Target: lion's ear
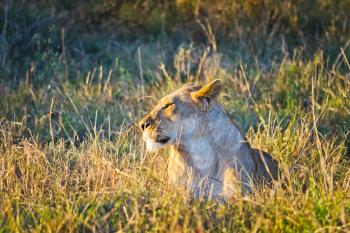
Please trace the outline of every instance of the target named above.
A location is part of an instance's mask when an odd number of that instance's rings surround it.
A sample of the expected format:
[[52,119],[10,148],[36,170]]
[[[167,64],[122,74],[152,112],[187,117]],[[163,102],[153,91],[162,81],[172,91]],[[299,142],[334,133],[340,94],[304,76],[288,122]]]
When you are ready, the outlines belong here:
[[222,87],[222,81],[218,79],[215,80],[204,86],[200,89],[191,93],[191,97],[194,102],[197,103],[206,110],[208,110],[213,100],[215,100],[219,95],[221,91]]

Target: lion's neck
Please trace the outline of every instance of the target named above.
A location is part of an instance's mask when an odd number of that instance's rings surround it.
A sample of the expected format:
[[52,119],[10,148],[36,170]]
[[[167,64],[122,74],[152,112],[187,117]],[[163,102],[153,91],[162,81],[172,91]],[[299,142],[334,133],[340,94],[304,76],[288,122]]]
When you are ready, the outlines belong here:
[[233,156],[236,154],[244,140],[243,136],[238,129],[232,122],[228,115],[223,111],[222,107],[218,105],[207,115],[208,119],[203,119],[202,126],[199,127],[198,134],[191,138],[181,140],[178,145],[172,147],[172,151],[182,157],[187,165],[195,167],[200,171],[207,172],[213,169],[213,165],[218,157],[224,158],[229,156]]

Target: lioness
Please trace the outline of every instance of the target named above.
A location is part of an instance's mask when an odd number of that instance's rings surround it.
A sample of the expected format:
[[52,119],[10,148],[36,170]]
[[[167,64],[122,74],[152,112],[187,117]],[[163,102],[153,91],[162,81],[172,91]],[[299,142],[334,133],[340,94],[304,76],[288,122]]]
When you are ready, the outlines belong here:
[[149,151],[156,151],[166,146],[170,146],[171,150],[168,167],[168,177],[170,182],[179,185],[186,187],[197,197],[202,196],[219,200],[226,200],[238,194],[250,192],[255,185],[265,183],[270,183],[277,178],[277,162],[267,153],[251,148],[248,142],[217,100],[222,87],[222,80],[216,80],[202,87],[198,85],[188,84],[176,91],[162,98],[154,108],[140,121],[139,125],[143,132],[143,138]]

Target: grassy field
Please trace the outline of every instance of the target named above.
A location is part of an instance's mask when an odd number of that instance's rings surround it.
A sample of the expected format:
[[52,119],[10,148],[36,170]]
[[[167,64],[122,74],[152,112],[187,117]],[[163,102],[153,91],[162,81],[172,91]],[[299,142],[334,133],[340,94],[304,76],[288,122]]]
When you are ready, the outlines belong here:
[[[265,16],[253,11],[256,1],[250,0],[240,8],[240,1],[235,1],[242,11],[237,19],[243,25],[227,27],[230,33],[214,24],[224,23],[232,18],[215,18],[208,9],[207,16],[210,20],[200,19],[187,24],[177,33],[182,24],[181,11],[164,16],[163,21],[157,21],[153,15],[162,11],[151,6],[144,23],[149,26],[146,31],[137,29],[134,8],[126,4],[121,8],[123,12],[116,24],[101,23],[95,18],[105,12],[101,6],[111,9],[118,6],[100,3],[93,9],[97,11],[70,15],[59,7],[77,7],[62,5],[55,1],[48,1],[39,7],[33,1],[24,1],[17,5],[9,1],[0,2],[0,228],[0,232],[249,232],[350,232],[350,48],[348,20],[344,18],[349,5],[347,1],[338,1],[343,10],[330,7],[327,0],[323,9],[319,4],[312,13],[287,5],[301,16],[295,23],[292,13],[281,12],[274,18],[281,31],[258,19]],[[252,146],[270,152],[280,163],[283,179],[274,186],[225,204],[195,199],[167,183],[167,151],[147,155],[137,123],[159,98],[188,82],[202,83],[218,78],[224,81],[224,90],[220,100],[227,111],[246,135]],[[266,0],[265,8],[277,13],[286,6]],[[173,16],[177,19],[172,32],[168,19]],[[197,7],[191,4],[183,8],[184,13]],[[107,10],[106,19],[117,17]],[[244,19],[248,25],[245,32]],[[121,28],[121,24],[132,28]],[[81,24],[85,19],[88,25]]]

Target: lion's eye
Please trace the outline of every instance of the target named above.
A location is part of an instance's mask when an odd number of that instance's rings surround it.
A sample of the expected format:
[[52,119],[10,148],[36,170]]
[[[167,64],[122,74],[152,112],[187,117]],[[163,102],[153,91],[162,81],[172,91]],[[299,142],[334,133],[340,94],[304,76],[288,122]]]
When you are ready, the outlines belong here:
[[165,109],[174,104],[175,103],[168,103],[161,108],[164,109]]

